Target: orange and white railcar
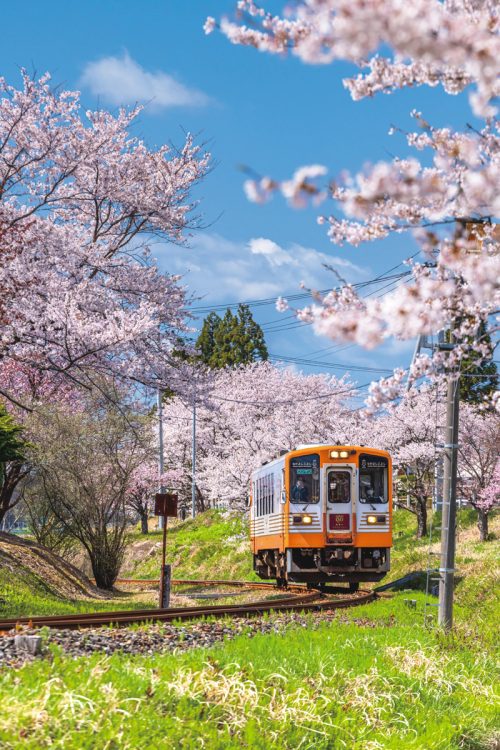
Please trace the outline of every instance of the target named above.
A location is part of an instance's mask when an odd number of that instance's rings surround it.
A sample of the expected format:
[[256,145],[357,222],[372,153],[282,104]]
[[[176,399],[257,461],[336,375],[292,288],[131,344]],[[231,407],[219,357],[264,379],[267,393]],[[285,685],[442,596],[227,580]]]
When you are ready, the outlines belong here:
[[288,581],[302,581],[315,586],[329,581],[348,583],[350,590],[355,591],[361,582],[381,580],[390,569],[390,551],[392,544],[392,467],[390,453],[363,446],[308,445],[282,454],[279,458],[263,465],[252,474],[250,496],[251,542],[255,570],[261,578],[277,580],[282,586]]

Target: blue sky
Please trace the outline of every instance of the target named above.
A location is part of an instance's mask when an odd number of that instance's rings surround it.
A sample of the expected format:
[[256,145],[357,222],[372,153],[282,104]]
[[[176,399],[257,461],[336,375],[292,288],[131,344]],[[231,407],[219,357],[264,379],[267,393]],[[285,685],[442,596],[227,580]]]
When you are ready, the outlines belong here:
[[[411,129],[410,109],[419,108],[434,124],[464,126],[471,116],[464,96],[450,97],[438,90],[406,91],[354,104],[340,81],[353,70],[344,63],[325,67],[309,66],[234,46],[217,33],[207,37],[202,30],[205,17],[231,11],[235,3],[228,0],[116,0],[75,2],[27,0],[3,5],[0,74],[13,83],[19,83],[19,68],[52,73],[54,82],[68,88],[81,90],[84,106],[115,108],[119,103],[148,102],[134,131],[153,146],[166,142],[182,143],[184,130],[196,133],[213,154],[215,167],[197,191],[206,228],[192,237],[188,250],[168,245],[154,247],[163,269],[183,275],[191,293],[203,299],[195,305],[205,307],[298,293],[300,281],[322,290],[335,284],[334,276],[321,265],[329,262],[349,281],[364,282],[394,266],[415,251],[410,239],[403,236],[353,249],[334,247],[315,219],[318,209],[294,211],[277,198],[263,207],[248,203],[243,193],[241,164],[249,165],[259,173],[286,179],[301,164],[324,163],[332,175],[343,169],[358,170],[366,163],[408,153],[403,138],[387,136],[390,125]],[[415,342],[390,342],[381,349],[367,353],[357,347],[344,348],[314,335],[308,326],[297,326],[271,304],[254,307],[254,318],[264,326],[270,353],[323,361],[324,365],[304,366],[303,370],[343,373],[345,366],[387,368],[408,363]],[[375,373],[355,369],[351,373],[361,384],[371,379]]]

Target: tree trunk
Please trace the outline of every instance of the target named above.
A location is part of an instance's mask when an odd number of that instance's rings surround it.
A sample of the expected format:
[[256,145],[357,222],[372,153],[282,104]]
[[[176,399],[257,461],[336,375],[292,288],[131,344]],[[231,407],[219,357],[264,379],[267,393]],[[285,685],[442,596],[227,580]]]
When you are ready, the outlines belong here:
[[2,475],[0,478],[0,527],[8,511],[16,505],[19,499],[14,500],[15,491],[21,481],[28,473],[24,467],[22,462],[15,461],[2,464],[0,464]]
[[427,535],[427,498],[426,497],[422,498],[418,498],[416,503],[417,519],[417,539],[421,539]]
[[148,523],[148,513],[147,508],[146,510],[140,513],[141,527],[141,533],[145,535],[149,534]]
[[121,563],[121,554],[117,555],[110,550],[93,549],[89,555],[95,580],[98,587],[107,590],[112,590],[115,581],[118,576],[119,570]]
[[478,520],[477,525],[479,530],[480,536],[480,541],[487,541],[488,537],[488,514],[482,510],[478,510]]

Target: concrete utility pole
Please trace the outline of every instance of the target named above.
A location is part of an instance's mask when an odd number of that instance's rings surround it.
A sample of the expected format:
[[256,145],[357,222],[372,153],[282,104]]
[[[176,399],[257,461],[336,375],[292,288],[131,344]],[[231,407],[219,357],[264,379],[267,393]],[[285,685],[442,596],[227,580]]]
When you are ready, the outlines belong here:
[[194,518],[196,515],[196,397],[193,393],[193,401],[192,424],[192,517]]
[[458,445],[460,377],[458,373],[449,377],[447,392],[447,408],[444,451],[444,466],[442,512],[440,574],[438,616],[438,624],[447,630],[451,629],[453,620],[454,569],[455,559],[457,463]]
[[[442,511],[443,484],[443,460],[442,455],[438,455],[435,466],[435,476],[433,506],[434,511]],[[443,329],[438,334],[438,340],[437,344],[433,344],[428,337],[421,334],[418,336],[410,368],[410,370],[423,349],[428,349],[433,351],[437,349],[448,348],[448,346],[444,347],[444,339],[445,337]],[[409,377],[406,390],[409,390],[411,383]],[[407,504],[409,507],[409,496],[407,496]],[[439,393],[437,397],[439,401]]]
[[[159,477],[162,477],[164,473],[164,455],[163,432],[163,419],[162,396],[161,388],[157,388],[157,403],[158,425],[158,436],[159,454],[158,459],[159,473]],[[160,515],[158,517],[158,528],[163,530],[165,521],[164,516]],[[163,493],[166,491],[160,479],[158,489],[159,493]]]

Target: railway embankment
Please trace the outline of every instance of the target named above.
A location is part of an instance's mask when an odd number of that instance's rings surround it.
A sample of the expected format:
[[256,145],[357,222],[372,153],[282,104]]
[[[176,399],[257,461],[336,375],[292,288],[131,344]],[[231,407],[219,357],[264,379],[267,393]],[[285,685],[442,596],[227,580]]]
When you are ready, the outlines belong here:
[[0,612],[6,616],[14,616],[24,610],[26,603],[30,602],[32,609],[44,613],[49,613],[57,601],[62,605],[66,602],[77,600],[88,601],[90,606],[105,598],[105,594],[97,588],[79,568],[34,541],[0,531]]

